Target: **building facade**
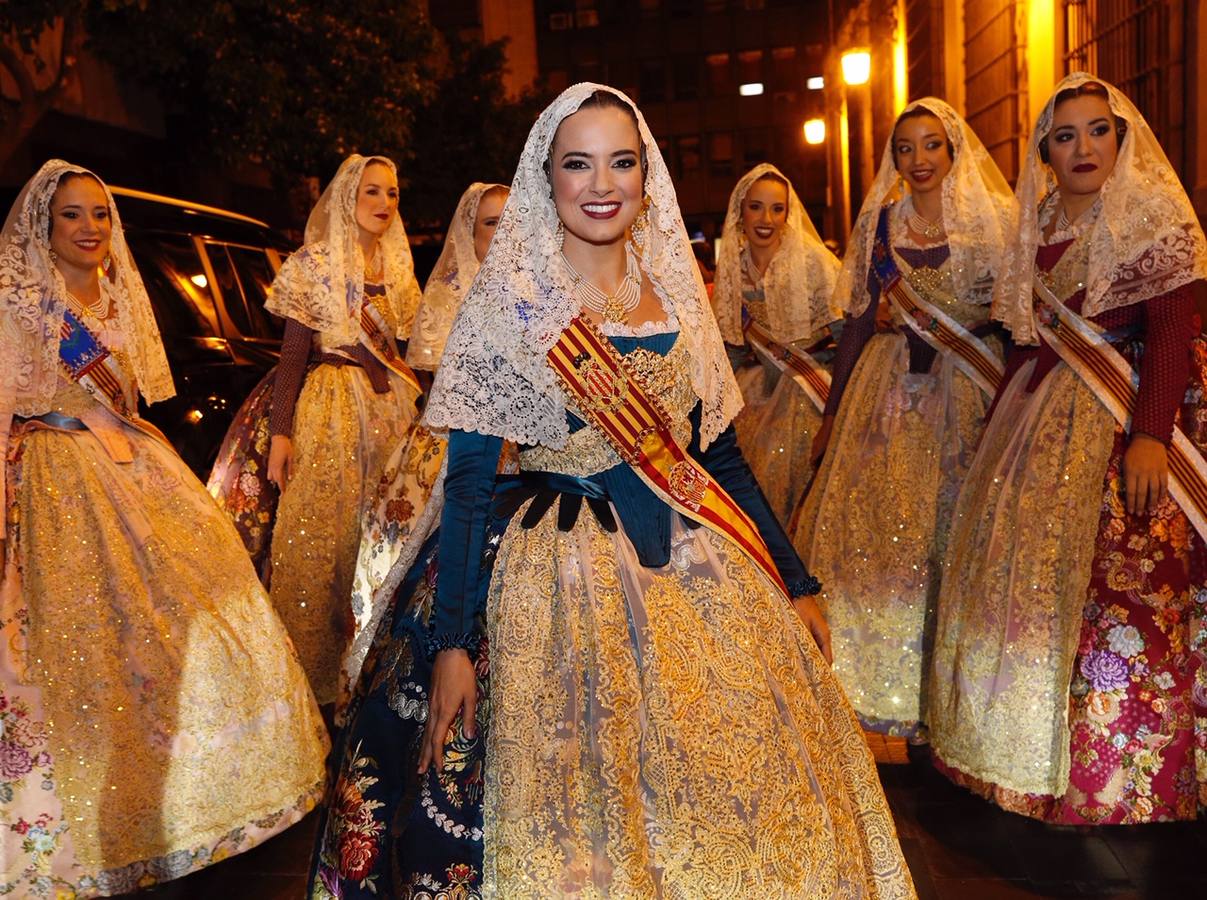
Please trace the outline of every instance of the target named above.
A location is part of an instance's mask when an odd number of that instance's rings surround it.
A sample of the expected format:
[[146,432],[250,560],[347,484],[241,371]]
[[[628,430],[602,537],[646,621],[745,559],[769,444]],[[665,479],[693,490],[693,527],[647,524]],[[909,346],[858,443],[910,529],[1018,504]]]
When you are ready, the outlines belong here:
[[[829,215],[844,234],[857,211],[875,155],[887,138],[897,113],[909,100],[928,95],[942,96],[967,118],[1012,184],[1016,179],[1032,126],[1058,80],[1072,71],[1086,70],[1118,86],[1135,101],[1161,142],[1202,218],[1207,218],[1207,44],[1207,11],[1199,0],[833,0],[833,37],[825,58],[827,120],[835,139],[827,142],[827,158],[836,201]],[[856,50],[870,54],[870,77],[865,84],[847,85],[841,77],[842,56]]]
[[670,167],[689,229],[713,237],[719,230],[731,190],[741,174],[759,162],[771,161],[789,175],[819,227],[823,227],[828,200],[825,146],[806,144],[803,123],[824,113],[823,91],[808,89],[809,78],[821,75],[827,47],[827,3],[794,0],[538,0],[534,3],[539,71],[550,93],[582,80],[597,81],[621,88],[638,102]]

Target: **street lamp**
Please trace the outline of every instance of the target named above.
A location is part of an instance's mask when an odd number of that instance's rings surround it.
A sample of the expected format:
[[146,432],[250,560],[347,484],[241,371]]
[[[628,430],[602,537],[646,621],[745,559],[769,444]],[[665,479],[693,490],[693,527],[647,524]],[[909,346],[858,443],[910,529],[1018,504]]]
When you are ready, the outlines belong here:
[[843,53],[840,60],[843,79],[845,83],[852,86],[866,84],[870,78],[870,53],[865,49],[854,49]]
[[739,94],[742,96],[756,96],[764,94],[764,84],[757,82],[752,82],[739,85]]
[[804,137],[807,144],[812,145],[820,145],[825,141],[826,127],[824,119],[818,118],[814,118],[806,121],[803,127]]

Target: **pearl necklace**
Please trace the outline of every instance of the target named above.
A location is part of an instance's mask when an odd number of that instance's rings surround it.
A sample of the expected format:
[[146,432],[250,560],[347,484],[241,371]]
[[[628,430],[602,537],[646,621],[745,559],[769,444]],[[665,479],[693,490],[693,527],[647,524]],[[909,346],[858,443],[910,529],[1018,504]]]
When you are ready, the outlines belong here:
[[580,305],[599,314],[605,323],[627,324],[630,313],[640,304],[640,272],[636,255],[626,248],[626,272],[614,295],[607,293],[580,275],[562,252],[561,257],[571,280],[571,294]]
[[943,236],[944,230],[942,222],[932,222],[924,218],[915,210],[909,215],[908,224],[910,229],[928,239],[933,240]]
[[69,290],[68,294],[80,311],[99,321],[105,321],[111,313],[111,303],[103,291],[99,291],[99,299],[95,302],[86,302]]

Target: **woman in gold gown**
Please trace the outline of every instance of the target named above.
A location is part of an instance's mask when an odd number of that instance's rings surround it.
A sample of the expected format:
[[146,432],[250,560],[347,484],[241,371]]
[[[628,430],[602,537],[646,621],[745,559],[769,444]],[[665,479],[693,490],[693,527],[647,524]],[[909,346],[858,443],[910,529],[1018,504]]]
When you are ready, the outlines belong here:
[[362,618],[352,604],[352,587],[363,522],[372,505],[390,453],[406,438],[415,419],[419,385],[402,358],[419,299],[408,241],[397,209],[398,190],[394,164],[385,158],[354,155],[344,162],[312,212],[306,228],[306,244],[286,261],[275,281],[266,308],[286,320],[286,334],[272,392],[267,477],[282,488],[272,537],[270,590],[273,602],[290,632],[320,704],[333,703],[340,694],[340,669]]
[[175,393],[150,304],[125,242],[113,198],[95,174],[53,159],[23,188],[0,236],[0,423],[5,453],[5,543],[0,646],[0,895],[72,898],[119,894],[182,875],[254,846],[302,818],[319,797],[324,780],[325,730],[297,659],[234,529],[160,433],[137,415],[138,395],[152,403]]
[[[491,679],[485,729],[482,873],[458,869],[458,891],[494,897],[913,897],[914,893],[869,751],[819,645],[828,637],[811,595],[816,589],[742,461],[731,426],[740,398],[657,144],[630,99],[611,88],[581,83],[560,94],[532,129],[492,245],[451,333],[426,414],[430,426],[451,429],[428,652],[435,656],[420,771],[443,779],[446,748],[450,762],[477,733],[478,676],[472,659],[484,646],[474,622],[484,602]],[[503,439],[520,444],[520,473],[495,480]],[[498,547],[492,575],[482,564]]]
[[[825,458],[796,518],[795,546],[823,585],[822,599],[834,636],[835,671],[866,728],[921,740],[925,734],[924,676],[951,510],[980,435],[983,417],[1001,372],[1001,349],[988,318],[992,285],[1001,261],[1013,199],[1008,186],[976,135],[950,106],[934,97],[911,103],[900,116],[884,148],[879,172],[856,223],[833,300],[848,313],[833,368],[833,382],[814,450]],[[891,315],[891,329],[876,334],[878,307]]]
[[840,263],[823,244],[790,180],[772,164],[762,162],[743,176],[733,190],[724,226],[712,303],[724,341],[732,347],[749,345],[754,356],[736,372],[746,405],[734,422],[742,451],[779,519],[786,522],[812,475],[811,440],[820,425],[829,381],[827,366],[834,349],[828,325],[838,317],[829,307]]
[[1188,197],[1139,109],[1119,90],[1085,73],[1074,73],[1060,83],[1037,120],[1018,185],[1019,214],[992,312],[1009,327],[1016,345],[982,442],[960,497],[939,604],[931,687],[932,739],[937,763],[952,779],[1014,812],[1061,824],[1096,825],[1195,820],[1207,806],[1207,552],[1204,492],[1187,472],[1207,473],[1206,346],[1200,334],[1194,293],[1207,281],[1207,241]]

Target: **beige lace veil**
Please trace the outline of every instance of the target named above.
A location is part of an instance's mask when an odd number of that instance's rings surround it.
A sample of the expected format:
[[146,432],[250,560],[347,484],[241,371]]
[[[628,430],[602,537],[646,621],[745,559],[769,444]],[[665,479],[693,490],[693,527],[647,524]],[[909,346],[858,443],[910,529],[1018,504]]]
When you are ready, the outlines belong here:
[[50,254],[50,201],[62,178],[69,173],[92,176],[104,187],[111,216],[110,269],[100,280],[102,292],[108,295],[116,312],[111,324],[121,334],[141,395],[150,404],[175,395],[174,385],[150,301],[124,237],[120,217],[111,192],[94,173],[56,158],[45,163],[21,191],[0,233],[0,401],[0,413],[27,416],[41,415],[49,410],[59,374],[59,339],[67,297],[67,287]]
[[[395,163],[384,157],[353,154],[342,163],[336,174],[319,199],[307,221],[304,246],[288,258],[275,279],[266,307],[269,311],[326,334],[334,345],[356,345],[360,334],[360,311],[364,295],[364,256],[359,243],[355,211],[361,178],[368,163],[380,161],[396,173]],[[408,339],[421,294],[414,275],[412,255],[400,214],[395,216],[380,239],[378,252],[382,254],[386,289],[384,310],[398,338]]]
[[437,368],[455,316],[479,268],[475,247],[474,234],[479,204],[487,192],[505,185],[476,182],[468,187],[461,197],[449,226],[441,254],[424,288],[422,299],[415,317],[408,346],[407,361],[412,367],[430,370]]
[[665,304],[674,308],[681,329],[679,338],[690,352],[691,383],[702,404],[702,439],[705,446],[727,426],[742,403],[689,241],[667,167],[642,115],[623,93],[602,85],[582,82],[567,89],[542,113],[530,132],[490,249],[452,327],[425,416],[429,425],[498,435],[522,444],[540,444],[560,449],[568,436],[565,396],[546,360],[546,353],[579,310],[570,293],[568,276],[560,259],[558,219],[545,166],[558,125],[597,90],[613,93],[634,109],[647,158],[646,192],[648,203],[634,225],[634,241],[644,270]]
[[[943,218],[956,293],[964,302],[988,304],[991,300],[993,283],[998,275],[1014,215],[1015,203],[1009,185],[979,138],[949,104],[929,96],[908,104],[902,115],[920,107],[934,114],[942,123],[953,150],[953,163],[941,186]],[[903,198],[905,189],[894,164],[892,133],[885,144],[876,178],[864,201],[852,233],[835,290],[834,301],[846,314],[857,315],[865,310],[870,299],[867,282],[878,219],[882,205]]]
[[804,339],[842,314],[831,310],[831,301],[840,263],[824,245],[789,179],[772,164],[761,163],[742,176],[732,192],[725,221],[712,301],[721,333],[725,341],[734,345],[744,343],[741,325],[742,291],[742,205],[752,185],[766,175],[779,176],[788,187],[788,218],[780,246],[762,278],[771,331],[778,341],[789,342]]
[[1095,208],[1084,215],[1094,216],[1089,235],[1089,261],[1082,315],[1090,316],[1157,297],[1196,280],[1207,279],[1207,243],[1189,199],[1147,122],[1132,102],[1114,86],[1085,72],[1070,74],[1059,83],[1035,124],[1018,184],[1019,220],[995,294],[993,315],[1009,328],[1016,343],[1031,344],[1039,342],[1032,319],[1032,281],[1041,232],[1039,213],[1044,203],[1059,193],[1052,170],[1039,157],[1039,141],[1051,132],[1057,93],[1093,81],[1105,86],[1113,115],[1126,121],[1128,126],[1113,169],[1103,185]]

